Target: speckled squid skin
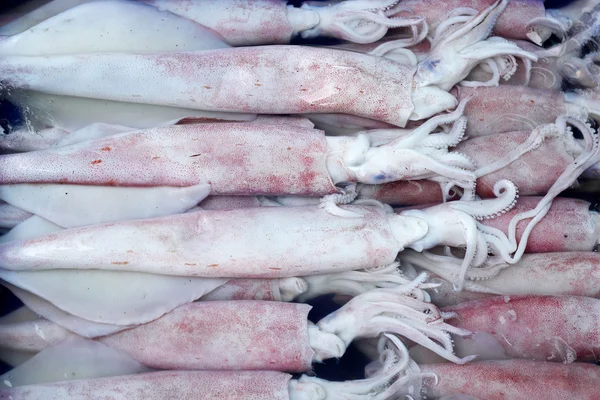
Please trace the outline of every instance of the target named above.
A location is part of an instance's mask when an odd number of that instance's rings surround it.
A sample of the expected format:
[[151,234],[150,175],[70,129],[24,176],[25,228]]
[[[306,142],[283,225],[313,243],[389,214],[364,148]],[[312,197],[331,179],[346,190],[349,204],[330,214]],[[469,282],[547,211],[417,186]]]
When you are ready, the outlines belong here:
[[14,241],[0,245],[0,266],[7,269],[28,270],[74,268],[143,271],[160,274],[219,277],[276,278],[353,270],[391,264],[405,245],[421,238],[427,231],[420,220],[386,213],[382,209],[370,207],[343,207],[364,214],[359,218],[341,218],[319,208],[318,207],[262,207],[227,210],[202,211],[146,220],[130,221],[65,230],[27,241]]
[[[555,138],[546,138],[539,147],[523,155],[517,160],[497,171],[483,176],[477,179],[476,194],[483,198],[495,198],[493,191],[494,184],[501,179],[508,179],[517,185],[520,195],[531,196],[546,194],[556,180],[574,160],[573,156],[568,154],[563,143]],[[443,202],[440,186],[432,181],[415,180],[417,181],[401,181],[363,188],[365,194],[360,196],[367,198],[371,196],[376,199],[393,205],[404,206],[422,205],[432,203]],[[506,156],[512,150],[527,139],[531,135],[531,131],[499,133],[488,136],[469,139],[459,144],[453,151],[464,154],[474,161],[478,167],[483,167]]]
[[[430,291],[432,302],[439,307],[451,306],[465,302],[498,295],[520,296],[529,295],[542,296],[546,295],[559,296],[564,295],[600,298],[600,253],[591,251],[585,252],[572,252],[536,253],[524,254],[520,261],[499,271],[497,275],[489,279],[474,281],[466,286],[464,290],[460,292],[454,291],[451,283],[443,280],[441,286]],[[436,279],[434,274],[431,279]]]
[[[205,51],[161,54],[99,54],[47,57],[5,57],[0,60],[0,73],[6,86],[29,89],[49,93],[139,103],[166,105],[212,111],[247,112],[265,114],[345,113],[405,126],[413,108],[412,99],[414,68],[385,58],[350,52],[299,46],[259,46]],[[165,76],[169,77],[168,85],[157,83],[164,82]]]
[[412,181],[399,181],[378,185],[362,185],[359,191],[359,198],[374,199],[393,206],[406,206],[435,203],[442,202],[443,198],[441,189],[439,184],[435,182],[426,180],[416,180]]
[[[495,172],[483,176],[477,180],[477,194],[486,198],[494,197],[493,188],[496,182],[501,179],[510,179],[518,188],[520,194],[525,196],[546,194],[549,189],[570,164],[574,161],[574,157],[567,152],[564,143],[557,138],[546,138],[539,147],[523,155],[507,166]],[[505,157],[511,151],[524,142],[531,135],[531,131],[523,131],[498,134],[471,139],[461,143],[456,147],[455,151],[465,154],[473,160],[478,167],[482,167]]]
[[249,195],[256,194],[294,194],[319,196],[337,192],[330,179],[326,166],[328,147],[323,133],[317,130],[276,122],[266,124],[248,123],[231,123],[199,124],[162,127],[111,136],[106,138],[40,151],[0,156],[0,183],[30,182],[41,183],[66,183],[108,186],[191,186],[200,183],[210,183],[212,195],[225,194]]
[[[545,17],[545,11],[543,0],[511,0],[505,10],[500,16],[494,28],[494,34],[507,38],[518,39],[527,39],[526,34],[530,31],[525,27],[532,19]],[[400,4],[400,8],[407,8],[417,15],[423,15],[429,25],[430,31],[434,31],[437,26],[446,19],[451,12],[456,9],[465,7],[470,8],[480,11],[493,4],[494,0],[450,0],[446,1],[426,0],[403,0]]]
[[[567,198],[556,198],[553,202],[548,214],[538,223],[532,231],[527,244],[526,251],[530,253],[544,253],[574,251],[592,251],[598,243],[600,227],[596,226],[598,218],[594,217],[594,213],[589,211],[590,203],[582,200]],[[533,209],[538,203],[541,197],[520,197],[512,210],[498,217],[482,221],[485,225],[497,228],[506,233],[509,222],[517,213]],[[517,226],[517,237],[519,241],[524,229],[529,220],[519,222]]]
[[134,328],[97,339],[107,346],[122,351],[144,365],[154,368],[172,370],[269,370],[293,372],[300,372],[310,370],[314,353],[308,341],[308,312],[313,307],[303,304],[263,301],[241,301],[216,301],[189,303],[173,310],[157,320]]
[[199,203],[199,207],[206,210],[228,209],[237,208],[258,207],[260,206],[260,202],[257,197],[253,196],[208,196],[206,199]]
[[165,371],[104,378],[79,380],[23,386],[10,389],[0,389],[0,400],[80,400],[84,399],[105,400],[130,400],[134,399],[157,400],[180,400],[184,399],[203,400],[221,399],[226,400],[289,400],[289,382],[292,375],[271,371]]
[[598,396],[597,384],[600,379],[600,369],[597,365],[581,363],[566,364],[520,360],[472,362],[463,365],[457,365],[449,363],[421,365],[422,372],[429,372],[437,374],[439,379],[438,384],[434,385],[433,379],[426,379],[425,384],[425,391],[427,396],[434,397],[461,393],[473,396],[479,399],[494,400],[563,400],[567,399],[588,400],[596,400]]
[[[507,358],[520,358],[561,362],[566,360],[575,361],[572,357],[576,355],[576,361],[597,361],[600,350],[600,300],[591,298],[570,296],[525,296],[521,297],[497,296],[492,298],[466,302],[456,306],[444,308],[444,311],[456,313],[456,317],[448,321],[451,325],[463,328],[475,333],[483,332],[492,335],[503,349]],[[467,346],[471,339],[467,337],[462,339]]]
[[461,100],[469,96],[473,96],[465,108],[464,114],[467,118],[467,128],[466,132],[470,138],[491,135],[499,133],[531,130],[538,125],[554,122],[558,116],[563,115],[567,112],[564,96],[561,92],[550,90],[536,89],[524,86],[502,85],[495,87],[483,87],[473,88],[456,86],[457,97]]
[[230,44],[236,46],[245,46],[265,44],[285,44],[290,42],[293,32],[293,26],[288,22],[286,2],[278,0],[236,0],[230,1],[224,6],[222,0],[167,0],[143,0],[144,2],[152,5],[161,10],[166,10],[193,20],[217,32]]

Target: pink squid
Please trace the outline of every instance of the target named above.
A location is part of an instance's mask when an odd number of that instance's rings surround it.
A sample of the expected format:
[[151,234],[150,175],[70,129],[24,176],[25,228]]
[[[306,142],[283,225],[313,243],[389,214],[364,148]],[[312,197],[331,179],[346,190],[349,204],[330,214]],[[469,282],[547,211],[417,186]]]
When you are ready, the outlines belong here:
[[[11,56],[2,57],[0,64],[4,87],[27,89],[52,94],[215,111],[282,114],[313,113],[344,113],[405,126],[408,121],[423,119],[454,106],[457,101],[445,91],[463,79],[480,60],[498,55],[515,54],[535,60],[534,56],[509,43],[486,40],[491,27],[508,2],[498,0],[479,14],[470,18],[456,32],[440,38],[425,60],[416,68],[380,57],[328,49],[286,46],[274,46],[210,50],[197,52],[176,52],[165,54],[88,54],[42,58]],[[169,77],[169,84],[158,88],[145,82],[162,80],[166,73]],[[283,75],[286,79],[272,79]]]
[[504,360],[496,361],[474,362],[460,366],[449,364],[438,364],[420,365],[421,373],[435,375],[435,378],[426,378],[423,383],[423,393],[429,397],[438,397],[458,394],[463,395],[458,399],[515,400],[525,399],[534,400],[560,400],[568,398],[575,398],[583,400],[594,400],[597,396],[596,384],[600,376],[600,369],[595,365],[575,363],[566,365],[557,363],[540,362],[523,360]]
[[463,292],[455,292],[449,282],[456,282],[458,264],[451,257],[435,254],[406,251],[401,254],[399,259],[405,269],[411,266],[442,278],[432,278],[430,281],[442,284],[430,290],[432,302],[441,307],[462,303],[468,301],[497,295],[516,296],[581,296],[595,298],[600,298],[599,282],[600,256],[597,252],[591,251],[547,253],[532,253],[524,254],[520,261],[512,265],[502,262],[491,262],[479,268],[472,268],[467,274]]
[[569,296],[498,296],[490,298],[472,301],[444,308],[444,312],[451,313],[452,317],[448,318],[448,323],[474,333],[467,338],[456,338],[455,344],[457,353],[462,356],[476,354],[485,359],[525,358],[534,360],[570,363],[574,361],[596,361],[600,345],[600,339],[597,334],[600,324],[599,299]]
[[[113,360],[109,360],[106,365],[116,365],[129,372],[119,376],[103,371],[91,371],[86,379],[57,381],[53,379],[17,387],[0,389],[0,398],[25,399],[43,398],[54,399],[73,399],[88,396],[105,399],[128,399],[142,397],[149,399],[180,398],[189,397],[204,399],[215,398],[237,400],[241,399],[288,400],[330,400],[356,398],[367,396],[382,400],[394,398],[399,388],[408,386],[410,382],[410,374],[416,367],[404,352],[389,348],[384,350],[380,359],[381,367],[367,379],[341,382],[330,382],[314,377],[304,375],[297,379],[292,379],[291,375],[275,371],[167,371],[146,373],[130,361],[124,368],[125,361],[113,356]],[[102,349],[95,346],[94,353],[106,355],[110,349]],[[390,336],[390,340],[395,346],[402,347],[398,339]]]

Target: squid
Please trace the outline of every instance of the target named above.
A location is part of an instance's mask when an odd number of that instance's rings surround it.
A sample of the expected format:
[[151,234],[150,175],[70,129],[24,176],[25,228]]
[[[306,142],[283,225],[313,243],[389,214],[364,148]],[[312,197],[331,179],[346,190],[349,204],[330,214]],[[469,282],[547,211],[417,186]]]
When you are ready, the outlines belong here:
[[[368,396],[380,400],[395,398],[399,387],[418,393],[419,389],[412,386],[411,379],[427,376],[416,372],[417,367],[408,356],[403,344],[396,337],[388,336],[392,345],[382,350],[378,369],[366,379],[356,381],[332,382],[304,375],[293,380],[291,375],[275,371],[172,371],[150,372],[143,371],[131,360],[122,360],[111,354],[112,358],[108,357],[110,350],[96,345],[92,349],[94,354],[103,355],[105,366],[116,365],[123,371],[129,371],[120,376],[101,369],[91,368],[84,358],[84,366],[66,366],[63,370],[79,372],[82,368],[86,379],[68,380],[70,374],[66,374],[68,378],[57,379],[44,374],[35,380],[23,378],[23,374],[17,372],[17,378],[31,384],[0,389],[0,397],[23,399],[44,397],[49,398],[73,399],[91,395],[97,398],[127,399],[142,397],[151,399],[168,397],[181,398],[190,397],[204,399],[218,398],[233,399],[329,400],[353,398]],[[34,365],[31,370],[37,372],[41,369]],[[72,355],[65,350],[61,349],[64,354]]]
[[53,55],[112,52],[123,53],[131,52],[144,53],[175,51],[187,51],[226,48],[230,47],[217,32],[168,12],[162,12],[152,7],[139,3],[115,0],[103,0],[83,4],[52,17],[21,33],[4,38],[0,42],[0,55],[44,56]]
[[[469,362],[473,357],[459,359],[454,356],[448,332],[463,336],[470,332],[448,327],[434,305],[413,298],[408,294],[418,286],[418,282],[391,289],[376,289],[356,296],[340,309],[327,316],[315,325],[306,319],[311,307],[304,304],[264,301],[237,300],[233,301],[207,301],[191,303],[178,307],[156,320],[124,330],[95,338],[98,342],[128,355],[145,366],[161,369],[246,370],[274,370],[292,372],[310,371],[312,363],[343,355],[351,342],[357,338],[376,338],[382,333],[397,334],[421,344],[451,361],[459,363]],[[3,347],[23,350],[24,338],[15,340],[5,333]],[[5,330],[15,332],[9,325]]]
[[[497,2],[469,20],[454,33],[440,36],[437,46],[433,46],[428,58],[416,68],[381,57],[329,49],[287,46],[269,46],[155,54],[91,54],[38,57],[7,56],[0,59],[0,70],[5,88],[32,90],[52,94],[215,111],[281,114],[316,113],[344,113],[386,122],[402,127],[410,120],[420,120],[456,106],[456,99],[446,91],[465,77],[481,58],[517,53],[535,60],[534,56],[506,42],[486,41],[490,28],[508,2],[504,0]],[[169,84],[159,87],[145,84],[152,81],[162,81],[167,74]],[[286,76],[285,80],[272,78],[277,75]]]
[[144,2],[150,5],[145,7],[148,11],[138,7],[145,15],[127,14],[135,8],[128,6],[126,1],[118,1],[107,7],[108,1],[71,1],[59,0],[53,10],[46,11],[43,6],[36,12],[40,15],[44,13],[44,17],[34,18],[25,16],[19,24],[13,23],[0,29],[0,35],[15,35],[39,26],[56,23],[72,15],[88,26],[92,25],[97,17],[116,16],[123,19],[126,24],[136,23],[136,19],[143,21],[151,26],[152,10],[160,11],[160,15],[168,19],[175,20],[175,16],[186,17],[177,19],[181,25],[195,25],[208,28],[224,38],[230,45],[239,46],[278,44],[288,44],[296,35],[306,38],[325,36],[365,43],[376,41],[385,35],[389,29],[402,27],[412,30],[413,27],[423,29],[423,18],[416,16],[390,18],[391,9],[397,4],[399,0],[382,0],[372,1],[348,0],[334,4],[306,2],[299,7],[287,5],[285,1],[271,0],[231,0],[227,1],[205,0],[195,2],[150,0]]
[[298,7],[287,5],[285,1],[271,0],[242,0],[222,1],[216,0],[184,1],[144,0],[145,3],[155,6],[160,10],[166,10],[185,17],[214,30],[224,37],[227,42],[234,46],[245,46],[267,44],[288,44],[296,35],[306,39],[322,36],[342,39],[358,43],[370,43],[381,39],[390,29],[402,27],[423,30],[424,19],[417,14],[404,17],[391,17],[394,7],[399,4],[400,0],[377,0],[373,1],[349,0],[338,2],[324,3],[308,1],[303,3]]
[[495,87],[483,87],[473,88],[457,86],[455,90],[459,99],[470,98],[463,114],[467,117],[466,135],[470,138],[519,131],[530,131],[541,125],[554,122],[559,116],[568,115],[582,119],[600,118],[600,110],[590,96],[583,93],[562,93],[557,91],[538,89],[523,86],[502,85]]
[[[299,277],[265,279],[178,277],[121,271],[83,270],[55,270],[28,272],[0,271],[0,278],[5,286],[35,313],[62,326],[83,337],[93,337],[105,335],[155,320],[175,308],[193,301],[240,300],[305,301],[324,294],[334,294],[343,299],[359,295],[370,290],[380,288],[391,288],[408,285],[410,281],[397,270],[397,263],[387,267],[365,271],[350,271],[333,274],[323,274]],[[32,341],[25,338],[38,334],[38,329],[32,330],[30,335],[23,334],[28,326],[40,325],[36,319],[32,324],[17,327],[25,342]],[[414,293],[415,298],[424,301],[430,299],[425,291]],[[10,334],[15,330],[5,326],[4,334],[11,340],[17,336]],[[111,291],[110,301],[106,301],[106,291],[109,286]],[[60,290],[62,283],[69,283],[69,290]],[[30,351],[28,347],[18,346],[14,350]],[[1,347],[6,347],[7,342],[3,341]],[[416,275],[414,279],[424,278]]]
[[429,291],[432,302],[441,307],[458,304],[468,301],[497,295],[516,296],[581,296],[600,299],[600,294],[598,282],[599,254],[593,251],[583,252],[532,253],[524,254],[520,261],[512,265],[499,261],[486,263],[482,267],[471,269],[467,274],[463,292],[455,292],[449,283],[456,280],[459,263],[451,257],[437,254],[404,251],[399,258],[404,270],[410,266],[425,271],[434,276],[429,281],[441,285]]
[[422,385],[423,394],[429,398],[433,398],[458,394],[469,396],[473,398],[491,400],[517,399],[544,400],[560,400],[568,398],[575,398],[583,400],[592,400],[597,397],[596,384],[600,371],[597,366],[583,363],[564,364],[523,360],[504,360],[500,361],[490,361],[474,362],[459,366],[450,364],[436,364],[420,365],[420,372],[431,375],[423,380]]
[[[546,49],[525,41],[516,42],[521,48],[537,55],[539,59],[533,63],[523,57],[521,66],[514,58],[506,57],[497,68],[507,70],[502,79],[513,85],[524,85],[536,88],[560,90],[564,81],[573,85],[583,87],[593,87],[595,81],[593,73],[595,69],[593,54],[584,60],[580,58],[581,50],[593,37],[600,30],[600,20],[597,15],[600,7],[596,5],[597,11],[583,13],[580,20],[576,21],[568,31],[568,35],[564,35],[563,42]],[[492,62],[487,62],[471,72],[471,78],[480,81],[486,81],[484,70],[488,75],[492,73],[494,77],[490,78],[489,83],[499,84],[499,71],[494,71]]]
[[[277,196],[267,198],[229,199],[242,206],[319,204],[318,196],[326,196],[323,202],[331,212],[337,212],[330,202],[351,201],[355,197],[362,201],[378,200],[393,204],[432,203],[453,197],[452,191],[458,189],[468,199],[476,181],[475,192],[482,197],[493,197],[494,182],[505,177],[515,182],[523,195],[545,194],[563,172],[593,153],[595,146],[585,147],[595,141],[592,128],[575,119],[559,118],[555,124],[539,126],[530,132],[500,134],[459,143],[466,120],[460,116],[466,103],[465,98],[451,114],[436,116],[414,130],[375,130],[363,132],[355,137],[325,137],[304,119],[258,119],[253,123],[183,125],[121,134],[44,151],[0,156],[0,163],[6,173],[0,175],[0,199],[62,227],[74,227],[125,219],[158,217],[190,210],[208,195],[260,195]],[[437,125],[455,122],[449,133],[430,133]],[[583,140],[574,139],[564,121],[568,121],[584,135]],[[358,182],[356,190],[339,194],[339,185]],[[433,182],[401,182],[381,184],[396,180],[415,180],[425,177]],[[204,208],[215,208],[220,196],[212,199]],[[457,144],[458,152],[448,152],[443,149]],[[168,152],[165,143],[182,151]],[[127,163],[128,169],[118,168],[119,163]],[[233,150],[225,144],[240,143]],[[284,197],[289,194],[314,198]],[[152,207],[138,207],[137,204],[152,204]],[[102,191],[104,197],[101,202],[97,191]],[[417,161],[424,166],[417,171]],[[224,144],[215,147],[217,139]],[[403,167],[412,163],[410,171]]]
[[583,297],[559,296],[499,296],[491,298],[462,303],[458,305],[444,308],[444,312],[452,313],[452,317],[448,319],[448,323],[474,333],[468,337],[464,338],[457,337],[455,341],[456,353],[462,356],[476,354],[482,359],[524,358],[534,360],[570,363],[577,361],[597,361],[597,355],[600,345],[600,341],[597,335],[600,315],[598,311],[600,300]]
[[[468,157],[474,165],[474,172],[478,176],[474,193],[483,198],[493,197],[493,188],[498,179],[507,179],[512,181],[518,186],[520,195],[537,196],[546,194],[560,175],[565,173],[590,154],[585,143],[592,143],[596,140],[593,126],[581,117],[570,117],[568,126],[564,124],[565,119],[561,116],[555,119],[555,123],[539,125],[526,131],[498,133],[483,137],[478,137],[478,132],[488,132],[484,125],[473,121],[484,121],[497,127],[504,120],[503,114],[496,115],[487,111],[496,104],[493,100],[482,102],[482,97],[476,96],[475,105],[469,109],[470,101],[465,109],[467,117],[467,127],[471,124],[471,132],[475,132],[474,137],[458,144],[454,151]],[[457,198],[432,181],[403,181],[374,185],[357,185],[358,199],[374,199],[395,206],[427,205]],[[590,162],[587,170],[581,170],[580,177],[596,179],[598,175],[598,163]],[[539,111],[532,107],[531,116],[543,114],[543,106]],[[505,95],[518,95],[519,91],[507,91]],[[526,121],[523,126],[536,126],[534,122]],[[532,95],[531,101],[543,100]],[[507,101],[506,110],[513,103]],[[518,126],[522,123],[517,120],[514,126]],[[483,92],[484,96],[488,88],[482,88]],[[581,115],[575,110],[572,115]],[[578,131],[573,132],[571,126]],[[580,139],[579,132],[584,139]]]
[[[546,19],[547,12],[544,7],[543,1],[537,0],[511,0],[506,9],[499,17],[494,29],[496,35],[512,39],[530,39],[539,44],[548,39],[552,32],[547,30],[542,24]],[[476,12],[484,9],[491,4],[493,0],[478,0],[474,1],[454,0],[439,2],[428,0],[405,0],[401,2],[401,7],[411,10],[415,15],[423,15],[431,31],[441,30],[453,24],[463,22],[465,17],[457,13],[456,10]],[[402,11],[399,15],[405,15]]]
[[[391,131],[397,137],[389,143],[374,146],[368,132],[357,137],[326,137],[306,119],[271,119],[249,123],[196,124],[165,127],[112,135],[102,139],[79,142],[42,151],[0,156],[2,166],[0,198],[61,226],[68,227],[133,218],[144,218],[174,214],[187,211],[199,203],[208,195],[288,195],[343,197],[336,186],[356,181],[371,184],[400,180],[429,178],[441,184],[451,182],[461,187],[472,188],[475,178],[470,170],[470,161],[460,154],[448,153],[446,149],[460,141],[466,120],[460,116],[467,101],[463,101],[453,113],[434,117],[416,129]],[[430,134],[438,125],[455,123],[448,133]],[[39,203],[40,198],[55,199],[50,202]],[[45,171],[45,176],[36,176],[36,172]],[[93,214],[84,210],[94,209]]]

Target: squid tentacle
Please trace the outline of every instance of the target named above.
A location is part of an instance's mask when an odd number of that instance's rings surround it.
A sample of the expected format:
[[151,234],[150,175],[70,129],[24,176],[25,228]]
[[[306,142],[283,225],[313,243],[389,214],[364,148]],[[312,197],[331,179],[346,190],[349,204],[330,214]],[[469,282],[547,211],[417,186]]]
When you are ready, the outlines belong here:
[[370,290],[377,288],[390,288],[398,286],[403,286],[405,291],[414,295],[416,299],[423,300],[428,299],[428,294],[421,289],[430,287],[424,282],[427,278],[427,274],[420,274],[415,280],[411,280],[404,277],[399,269],[399,263],[395,262],[386,267],[375,270],[353,271],[338,273],[308,276],[303,278],[308,284],[307,290],[297,297],[296,300],[302,302],[323,294],[332,293],[356,296]]
[[403,39],[399,39],[383,43],[368,53],[369,54],[375,56],[385,57],[399,62],[403,62],[414,67],[418,64],[417,56],[410,50],[406,48],[414,44],[414,40],[419,42],[423,39],[417,34],[415,39]]
[[494,191],[495,199],[488,199],[477,201],[455,201],[447,204],[453,209],[464,212],[472,216],[477,219],[493,218],[505,213],[514,207],[518,194],[518,190],[514,183],[507,180],[499,180],[494,186]]
[[380,1],[375,3],[371,3],[358,0],[352,0],[329,6],[315,6],[303,4],[300,9],[315,11],[320,19],[315,27],[299,32],[303,38],[310,38],[323,35],[336,37],[358,43],[372,43],[382,38],[389,28],[412,26],[424,23],[423,17],[391,18],[386,15],[384,11],[396,5],[399,0]]
[[470,21],[476,13],[472,14],[460,15],[452,15],[452,13],[446,20],[439,24],[430,40],[431,40],[431,46],[435,46],[442,40],[443,40],[446,34],[450,29],[453,25],[466,23]]
[[496,0],[494,3],[476,15],[458,29],[454,31],[449,35],[443,38],[439,43],[447,43],[468,35],[483,38],[487,37],[490,33],[498,17],[502,13],[508,2],[505,0]]
[[[468,18],[461,26],[451,31],[449,24],[445,24],[443,29],[438,31],[439,35],[432,40],[433,45],[427,58],[419,64],[414,78],[417,86],[422,87],[436,86],[447,91],[466,78],[474,67],[486,59],[501,56],[517,56],[537,61],[537,55],[523,50],[514,44],[499,38],[488,38],[497,19],[509,3],[505,0],[497,0],[489,7],[474,16],[451,17],[456,23]],[[507,76],[513,68],[507,69],[503,67],[503,75]],[[466,85],[476,85],[472,81]],[[494,81],[484,83],[488,85]]]
[[[385,400],[407,390],[408,384],[432,375],[421,373],[417,365],[411,359],[405,345],[394,335],[385,334],[383,337],[392,345],[382,350],[378,362],[379,368],[365,379],[361,380],[340,382],[326,381],[319,378],[302,375],[297,381],[291,380],[291,393],[309,391],[304,386],[315,385],[318,389],[312,391],[322,393],[321,398],[333,399],[360,400],[366,398],[373,400]],[[412,391],[420,393],[420,385],[413,384],[418,387]],[[301,390],[294,389],[297,385]]]
[[525,142],[513,149],[504,157],[492,163],[486,165],[477,169],[474,173],[479,177],[481,177],[497,171],[503,168],[517,160],[523,155],[540,147],[544,140],[547,138],[555,136],[559,133],[557,126],[554,124],[547,124],[535,128]]
[[470,361],[474,357],[460,358],[456,357],[452,350],[452,343],[449,332],[461,335],[468,335],[468,331],[452,327],[444,323],[440,311],[434,305],[416,300],[389,289],[377,289],[354,298],[340,309],[318,322],[317,326],[325,332],[335,333],[346,343],[350,343],[353,339],[363,337],[375,337],[382,333],[392,333],[404,336],[432,350],[451,361],[458,363],[464,363]]
[[524,50],[514,43],[498,37],[491,37],[491,38],[477,42],[461,50],[459,53],[463,57],[475,60],[483,60],[488,58],[492,58],[500,56],[518,56],[524,59],[528,59],[532,61],[537,61],[539,57],[535,54]]
[[[376,184],[399,180],[433,179],[439,182],[464,182],[463,186],[470,187],[475,183],[475,177],[471,170],[475,167],[467,160],[460,156],[445,156],[449,152],[444,147],[455,145],[463,136],[466,122],[461,116],[469,99],[463,99],[457,108],[452,113],[436,116],[414,130],[406,132],[399,132],[400,136],[385,144],[371,147],[368,132],[359,135],[352,144],[341,151],[344,170],[350,181]],[[431,132],[442,124],[452,123],[456,125],[446,134],[436,134],[430,140]],[[378,130],[379,136],[391,136],[384,130]],[[403,166],[409,164],[413,167],[409,170]]]
[[[426,251],[421,253],[408,250],[401,253],[399,258],[402,263],[408,263],[436,274],[450,282],[457,280],[457,270],[461,264],[460,259],[452,255],[443,255],[433,254]],[[510,265],[490,257],[486,263],[479,267],[469,269],[465,277],[469,281],[481,281],[491,279],[498,275],[501,271]]]
[[[567,128],[567,122],[578,128],[583,134],[585,142],[585,147],[582,152],[573,163],[568,166],[533,210],[528,211],[517,214],[509,223],[508,232],[508,238],[514,251],[514,255],[505,261],[512,263],[516,263],[524,253],[528,238],[535,225],[546,215],[552,204],[553,199],[566,189],[588,168],[600,161],[600,142],[598,136],[591,127],[591,126],[584,121],[574,117],[559,117],[555,124],[564,132]],[[521,221],[529,218],[533,218],[528,223],[520,239],[517,245],[516,234],[517,224]]]
[[463,99],[458,105],[455,110],[450,113],[437,115],[429,119],[421,125],[405,135],[401,136],[390,143],[390,145],[399,148],[413,148],[422,144],[435,129],[441,125],[453,123],[461,119],[464,113],[465,108],[469,101],[471,100],[472,96]]
[[356,184],[351,184],[343,189],[342,193],[336,193],[324,196],[319,203],[319,208],[323,209],[333,215],[345,218],[353,218],[362,217],[363,215],[359,213],[340,208],[338,205],[344,205],[352,203],[358,195]]
[[[451,245],[455,247],[466,247],[466,253],[463,258],[460,270],[454,284],[456,290],[461,290],[470,267],[482,265],[488,259],[488,243],[494,248],[499,245],[507,248],[508,238],[497,238],[489,234],[487,228],[475,220],[500,215],[514,207],[518,193],[516,186],[511,181],[501,180],[494,186],[494,194],[498,197],[495,199],[466,201],[462,200],[446,203],[423,210],[410,210],[402,212],[403,215],[413,216],[425,220],[430,227],[430,231],[421,239],[413,243],[409,247],[417,251],[427,250],[438,245]],[[508,250],[503,251],[503,258],[508,255]]]
[[[496,61],[493,59],[485,59],[481,65],[483,69],[487,72],[492,72],[492,77],[487,81],[478,81],[462,80],[459,84],[466,87],[490,87],[499,85],[501,76],[499,68]],[[483,68],[484,65],[489,68]]]
[[419,147],[433,147],[439,149],[456,146],[464,139],[467,123],[467,118],[463,116],[456,120],[449,132],[443,133],[429,134],[427,138],[423,139]]

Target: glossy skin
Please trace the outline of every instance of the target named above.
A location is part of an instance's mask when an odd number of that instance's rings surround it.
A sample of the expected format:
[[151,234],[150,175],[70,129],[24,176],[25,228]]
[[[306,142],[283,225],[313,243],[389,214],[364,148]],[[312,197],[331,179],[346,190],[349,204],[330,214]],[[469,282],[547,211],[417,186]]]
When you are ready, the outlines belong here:
[[433,364],[420,366],[422,371],[435,373],[440,381],[435,386],[433,379],[427,379],[425,392],[429,396],[434,397],[462,393],[479,399],[494,400],[519,400],[523,399],[538,400],[560,400],[572,398],[584,400],[593,400],[597,398],[597,383],[600,378],[600,370],[596,365],[575,363],[566,365],[557,363],[539,362],[520,360],[509,360],[489,362],[475,362],[460,366],[449,364]]
[[[597,212],[589,211],[590,203],[581,200],[566,198],[556,198],[547,214],[534,228],[528,240],[526,251],[530,253],[546,253],[572,251],[592,251],[598,243],[600,236],[598,224],[599,217]],[[503,215],[493,219],[483,221],[484,224],[497,228],[505,232],[512,217],[521,212],[533,209],[539,201],[540,197],[520,197],[515,208]],[[520,238],[527,221],[521,221],[517,226],[517,237]]]
[[311,307],[302,304],[240,300],[242,301],[216,301],[191,303],[178,308],[158,319],[147,324],[97,339],[108,346],[123,351],[144,365],[160,369],[247,370],[267,370],[297,372],[309,370],[313,361],[314,352],[309,343],[308,334],[307,316]]
[[[412,89],[413,68],[386,59],[354,53],[315,48],[287,46],[266,46],[151,55],[139,54],[97,54],[43,58],[5,57],[0,63],[0,69],[9,86],[60,95],[67,95],[213,111],[244,112],[269,114],[328,113],[347,113],[404,126],[413,110]],[[424,118],[451,107],[447,93],[439,91],[444,105]],[[166,73],[169,77],[169,85],[147,85],[147,82],[160,82]],[[109,81],[105,79],[107,71],[111,71]],[[286,75],[284,80],[272,78]]]
[[[2,245],[2,269],[103,268],[113,270],[134,270],[165,274],[217,277],[284,277],[360,269],[391,264],[400,250],[426,233],[425,222],[415,218],[386,214],[378,208],[353,206],[347,209],[364,214],[363,218],[340,218],[316,207],[267,207],[214,211],[203,211],[150,220],[134,221],[66,230],[29,241],[14,241]],[[78,236],[77,243],[88,243],[85,250],[72,241]],[[272,240],[273,235],[286,240]]]
[[[487,199],[492,196],[493,185],[500,179],[510,179],[518,188],[521,195],[545,195],[557,179],[573,162],[575,158],[569,147],[576,149],[577,144],[573,145],[573,140],[565,134],[558,138],[550,137],[545,138],[540,146],[522,155],[516,160],[495,172],[487,173],[477,180],[477,194]],[[478,168],[482,168],[498,160],[505,159],[510,152],[529,139],[532,133],[531,131],[498,134],[471,139],[460,143],[454,151],[465,153],[474,161]]]
[[450,283],[457,271],[458,265],[445,270],[444,264],[436,264],[431,260],[421,255],[402,253],[400,260],[403,264],[417,266],[433,274],[433,281],[440,280],[441,286],[430,290],[432,302],[441,307],[450,306],[474,300],[498,295],[517,296],[535,295],[540,296],[560,296],[564,295],[600,298],[600,253],[588,251],[575,252],[535,253],[524,254],[520,261],[513,265],[505,264],[491,276],[481,279],[471,279],[465,283],[464,291],[458,292],[454,291]]
[[[527,23],[536,18],[545,17],[545,12],[543,1],[539,0],[512,0],[508,5],[506,9],[499,17],[494,28],[494,33],[499,36],[515,39],[527,39],[528,28],[526,27]],[[472,8],[479,11],[492,4],[494,0],[453,0],[441,2],[433,0],[403,0],[400,5],[409,9],[418,15],[424,15],[426,20],[430,27],[430,31],[434,31],[437,26],[446,19],[450,12],[458,8],[465,7]]]
[[456,306],[444,308],[445,312],[457,313],[449,322],[454,325],[473,332],[474,336],[457,339],[457,352],[463,356],[480,352],[473,346],[481,339],[477,336],[483,334],[490,335],[504,351],[493,354],[482,353],[482,358],[521,358],[545,361],[563,362],[582,361],[596,361],[600,348],[600,338],[597,334],[600,324],[600,300],[583,297],[555,296],[542,297],[534,296],[517,297],[509,296],[499,296],[491,298],[462,303]]
[[197,399],[211,399],[216,398],[232,400],[246,399],[259,400],[290,400],[288,386],[292,376],[281,372],[253,371],[236,372],[226,371],[166,371],[143,374],[138,374],[96,379],[80,380],[50,383],[0,390],[0,399],[29,400],[44,398],[50,400],[59,400],[88,398],[92,394],[95,399],[129,400],[139,398],[155,400],[190,398]]
[[[0,179],[5,183],[35,182],[40,183],[70,183],[82,185],[142,187],[157,186],[190,186],[200,183],[211,183],[211,194],[276,194],[322,195],[336,192],[326,168],[327,143],[321,131],[278,122],[266,124],[251,123],[235,124],[220,123],[171,126],[115,135],[105,138],[37,152],[8,155],[0,157],[0,164],[4,164],[6,172],[11,164],[12,173],[3,173]],[[79,172],[75,174],[64,174],[66,170]],[[40,173],[33,173],[32,168]]]
[[529,131],[539,125],[554,122],[558,116],[567,112],[567,106],[563,94],[559,92],[532,88],[524,86],[501,85],[496,87],[485,87],[473,88],[458,86],[456,88],[459,99],[469,96],[473,96],[465,108],[465,116],[467,116],[467,128],[466,132],[469,138],[491,135],[499,133],[521,131]]
[[0,55],[44,56],[48,55],[111,52],[143,52],[148,53],[159,52],[203,50],[230,47],[220,35],[203,26],[168,12],[161,12],[154,8],[143,4],[118,1],[92,2],[75,7],[48,19],[23,32],[0,41]]

